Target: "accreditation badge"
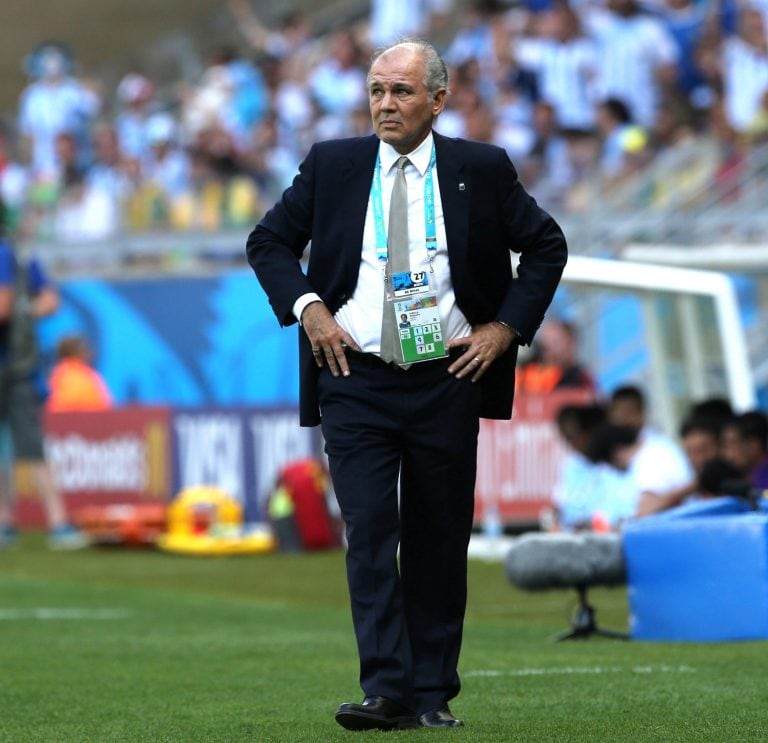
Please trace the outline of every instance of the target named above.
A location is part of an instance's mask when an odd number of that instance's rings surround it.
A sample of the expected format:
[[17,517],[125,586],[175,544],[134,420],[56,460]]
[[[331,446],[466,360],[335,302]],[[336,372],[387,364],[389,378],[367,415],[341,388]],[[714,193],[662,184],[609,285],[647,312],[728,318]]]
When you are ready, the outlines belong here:
[[445,345],[441,321],[438,310],[437,293],[429,286],[429,273],[424,272],[405,272],[392,275],[392,299],[391,304],[399,334],[399,340],[402,352],[403,363],[407,364],[443,358],[448,355]]

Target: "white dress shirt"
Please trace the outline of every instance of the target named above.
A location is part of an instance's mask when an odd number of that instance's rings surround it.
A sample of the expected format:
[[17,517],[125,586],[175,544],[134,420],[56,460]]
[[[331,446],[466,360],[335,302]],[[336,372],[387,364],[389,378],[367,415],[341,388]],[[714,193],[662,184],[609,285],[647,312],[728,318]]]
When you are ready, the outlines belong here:
[[[383,310],[384,276],[376,251],[373,209],[369,198],[364,230],[362,252],[357,286],[352,296],[336,313],[335,320],[354,340],[363,352],[379,353]],[[450,275],[444,218],[439,186],[439,163],[433,171],[437,249],[432,265],[433,273],[429,274],[431,292],[437,290],[438,306],[446,341],[470,335],[471,326],[456,304]],[[424,183],[429,165],[434,138],[431,133],[415,150],[407,155],[410,161],[404,170],[408,191],[408,211],[410,266],[411,271],[431,271],[425,238]],[[380,149],[383,213],[387,225],[392,191],[395,180],[397,161],[401,155],[391,145],[381,142]],[[293,308],[297,319],[308,303],[318,299],[317,295],[307,294],[299,298]]]

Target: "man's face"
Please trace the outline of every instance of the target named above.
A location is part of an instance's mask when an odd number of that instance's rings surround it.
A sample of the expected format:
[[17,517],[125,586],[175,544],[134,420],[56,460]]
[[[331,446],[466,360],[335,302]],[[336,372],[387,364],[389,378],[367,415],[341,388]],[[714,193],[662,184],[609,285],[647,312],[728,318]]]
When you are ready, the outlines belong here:
[[720,439],[720,456],[745,474],[747,473],[747,464],[745,459],[742,440],[738,430],[735,426],[729,425],[723,428]]
[[431,98],[424,83],[425,65],[421,56],[417,51],[401,45],[380,56],[373,64],[369,74],[369,101],[374,131],[381,140],[391,145],[401,154],[406,154],[414,150],[427,136],[431,129],[433,120],[442,110],[445,100],[446,90],[440,90]]
[[637,429],[641,429],[645,424],[643,412],[634,401],[626,399],[619,399],[612,402],[608,411],[608,417],[611,423],[618,425],[625,426]]
[[567,331],[559,324],[555,322],[547,322],[542,325],[537,337],[543,361],[550,364],[569,365],[573,363],[575,352],[574,345]]
[[715,434],[707,431],[694,429],[689,432],[683,437],[682,442],[683,447],[689,461],[693,469],[697,473],[701,473],[704,465],[718,455],[719,451],[719,447],[717,438]]

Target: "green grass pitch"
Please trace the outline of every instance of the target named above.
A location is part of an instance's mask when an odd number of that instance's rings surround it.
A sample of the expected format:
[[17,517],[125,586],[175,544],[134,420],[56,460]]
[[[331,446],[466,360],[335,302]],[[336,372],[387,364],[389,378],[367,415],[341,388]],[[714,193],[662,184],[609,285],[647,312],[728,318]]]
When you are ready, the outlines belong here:
[[[678,644],[625,642],[596,638],[555,644],[551,637],[568,626],[576,592],[521,593],[508,587],[500,564],[471,562],[470,599],[461,665],[463,691],[451,707],[467,724],[463,729],[349,733],[336,726],[332,716],[340,701],[360,701],[354,643],[347,603],[342,553],[261,556],[244,558],[190,558],[151,552],[95,550],[64,554],[47,552],[41,536],[31,534],[13,551],[0,552],[0,742],[71,741],[225,742],[290,743],[363,740],[454,741],[763,741],[768,739],[768,643]],[[627,629],[626,593],[621,589],[591,591],[599,623],[606,628]]]

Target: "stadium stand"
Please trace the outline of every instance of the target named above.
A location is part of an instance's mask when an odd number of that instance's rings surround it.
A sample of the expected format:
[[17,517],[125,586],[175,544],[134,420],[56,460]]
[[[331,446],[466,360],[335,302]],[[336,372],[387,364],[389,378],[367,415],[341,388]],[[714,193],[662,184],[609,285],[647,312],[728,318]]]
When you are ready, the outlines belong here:
[[[112,88],[98,88],[77,75],[77,51],[55,43],[39,44],[25,60],[29,81],[0,136],[0,192],[15,214],[22,240],[36,244],[79,246],[79,265],[86,242],[104,263],[102,242],[111,242],[110,261],[142,252],[140,236],[171,232],[221,235],[207,242],[227,253],[233,242],[220,236],[248,227],[289,181],[312,140],[368,132],[363,75],[372,44],[407,30],[437,38],[453,69],[452,97],[439,126],[444,133],[492,141],[508,149],[528,187],[559,214],[578,252],[610,252],[627,240],[710,242],[735,231],[741,241],[763,240],[767,226],[753,205],[763,203],[768,159],[764,143],[768,132],[768,69],[764,15],[751,7],[700,0],[608,0],[596,3],[424,0],[403,27],[374,3],[321,3],[310,13],[290,13],[268,28],[248,0],[231,0],[226,24],[218,19],[215,48],[198,43],[196,64],[189,61],[190,45],[176,44],[188,60],[177,68],[196,72],[161,85],[154,79],[150,52]],[[158,240],[155,252],[165,253],[164,240]]]
[[[451,65],[452,95],[437,127],[445,134],[491,141],[507,149],[526,185],[563,223],[573,253],[603,257],[621,256],[625,245],[670,244],[686,247],[728,243],[761,245],[768,233],[764,208],[768,178],[768,71],[765,11],[735,0],[547,0],[463,0],[295,2],[282,8],[252,0],[232,0],[193,27],[181,27],[146,45],[116,77],[114,64],[87,71],[99,84],[79,73],[77,48],[42,42],[24,60],[29,82],[0,130],[0,194],[15,222],[18,242],[43,258],[57,275],[150,266],[169,272],[199,266],[241,265],[244,234],[288,183],[311,143],[320,139],[369,133],[364,77],[372,46],[404,33],[420,33],[434,39]],[[766,343],[756,321],[750,342],[760,370]]]

